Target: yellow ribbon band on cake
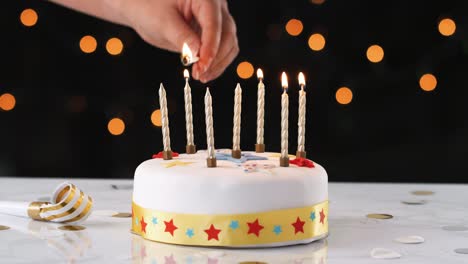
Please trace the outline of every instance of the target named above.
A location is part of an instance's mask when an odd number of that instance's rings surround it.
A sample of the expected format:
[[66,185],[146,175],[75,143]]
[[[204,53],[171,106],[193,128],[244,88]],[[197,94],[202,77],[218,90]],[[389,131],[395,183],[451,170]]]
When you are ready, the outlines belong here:
[[132,215],[132,231],[146,239],[173,244],[207,246],[244,246],[280,243],[305,240],[323,236],[328,233],[328,200],[321,203],[305,207],[246,214],[239,214],[207,215],[173,213],[144,208],[133,202]]

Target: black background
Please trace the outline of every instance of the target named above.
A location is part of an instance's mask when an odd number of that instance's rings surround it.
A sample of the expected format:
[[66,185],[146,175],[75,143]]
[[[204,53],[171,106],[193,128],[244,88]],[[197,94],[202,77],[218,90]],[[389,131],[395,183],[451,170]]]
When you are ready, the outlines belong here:
[[[468,182],[465,165],[468,155],[467,94],[468,53],[467,10],[462,1],[348,1],[328,0],[320,6],[304,1],[230,1],[230,9],[237,23],[240,46],[240,55],[220,78],[208,84],[213,95],[216,147],[229,148],[232,142],[233,94],[237,81],[243,88],[243,106],[241,146],[243,150],[254,149],[256,128],[256,78],[240,79],[236,73],[237,64],[245,60],[264,70],[266,87],[266,117],[265,141],[268,151],[280,151],[280,72],[287,71],[290,79],[290,152],[294,154],[296,146],[298,90],[296,78],[298,72],[303,70],[307,79],[307,130],[306,147],[309,157],[327,168],[330,181],[437,182]],[[161,81],[167,89],[171,128],[172,148],[180,152],[185,150],[185,134],[182,67],[178,55],[155,48],[146,43],[131,29],[113,24],[43,1],[24,1],[8,0],[1,3],[0,14],[1,35],[0,42],[0,94],[7,92],[15,95],[17,102],[14,111],[0,112],[0,176],[123,178],[132,178],[136,166],[162,149],[161,130],[150,123],[150,114],[159,107],[157,90]],[[203,100],[206,85],[191,80],[196,144],[200,150],[206,146]],[[438,21],[446,17],[454,18],[458,29],[452,37],[444,37],[437,30]],[[26,8],[34,8],[40,17],[35,27],[25,27],[20,23],[19,14]],[[385,49],[385,57],[381,63],[370,63],[366,57],[366,49],[373,44],[379,44]],[[421,90],[418,83],[420,76],[427,72],[433,73],[439,82],[432,93]],[[123,54],[111,57],[105,50],[105,42],[112,37],[119,37],[124,43]],[[125,134],[113,137],[107,130],[107,122],[114,117],[121,117],[126,123]],[[322,33],[327,41],[324,51],[314,52],[308,48],[307,39],[313,33]],[[85,35],[93,35],[99,44],[95,53],[85,54],[79,49],[79,40]],[[339,105],[335,99],[335,91],[342,86],[348,86],[355,95],[350,105]],[[290,18],[301,19],[305,30],[297,37],[289,36],[283,28]],[[73,110],[75,104],[84,105],[82,111]]]

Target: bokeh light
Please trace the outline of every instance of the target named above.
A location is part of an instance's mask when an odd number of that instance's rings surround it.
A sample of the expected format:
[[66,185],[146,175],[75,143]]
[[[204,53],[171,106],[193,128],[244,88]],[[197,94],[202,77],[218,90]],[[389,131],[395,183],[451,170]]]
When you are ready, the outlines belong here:
[[83,37],[82,37],[79,44],[81,50],[85,53],[91,53],[95,51],[97,47],[97,42],[95,38],[92,36],[88,35]]
[[427,91],[431,91],[435,89],[437,85],[437,81],[436,77],[433,74],[427,73],[423,75],[422,75],[419,81],[420,86],[422,90]]
[[121,54],[122,51],[124,46],[123,45],[122,41],[118,38],[114,38],[116,37],[109,39],[106,44],[106,49],[109,54],[113,55],[117,55]]
[[109,133],[115,136],[117,136],[123,134],[125,130],[125,124],[123,120],[119,118],[112,118],[108,123],[108,129]]
[[297,19],[290,19],[287,23],[285,27],[286,30],[288,34],[289,34],[292,36],[298,36],[303,30],[303,25],[301,21]]
[[251,77],[254,73],[254,69],[253,65],[249,62],[247,61],[246,61],[239,63],[239,65],[237,67],[237,73],[239,77],[243,79],[247,79]]
[[151,116],[151,121],[154,126],[160,127],[162,126],[161,119],[161,113],[160,109],[158,109],[154,111],[153,112]]
[[38,15],[35,10],[31,9],[26,9],[22,11],[20,15],[20,20],[23,25],[28,27],[32,27],[33,26],[37,23],[38,19]]
[[310,2],[314,4],[319,5],[323,4],[325,1],[326,0],[310,0]]
[[367,50],[366,54],[369,61],[376,63],[381,62],[384,57],[384,51],[382,47],[378,45],[371,45]]
[[9,93],[6,93],[0,96],[0,109],[7,111],[13,110],[16,104],[16,100],[14,96],[13,95]]
[[449,18],[445,18],[440,21],[438,27],[439,32],[444,36],[450,36],[454,34],[456,30],[456,25],[455,21]]
[[340,87],[336,92],[336,96],[335,96],[338,103],[341,104],[345,105],[351,103],[351,102],[353,98],[353,94],[351,90],[347,87]]
[[315,33],[310,36],[308,42],[309,47],[314,51],[319,51],[323,49],[325,47],[326,41],[323,35],[319,33]]

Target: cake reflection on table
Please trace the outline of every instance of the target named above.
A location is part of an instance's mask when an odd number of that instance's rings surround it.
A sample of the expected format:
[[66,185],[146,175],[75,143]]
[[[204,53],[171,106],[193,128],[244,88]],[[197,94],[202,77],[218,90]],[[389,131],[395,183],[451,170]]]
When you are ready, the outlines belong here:
[[291,263],[314,264],[327,264],[328,243],[326,239],[314,242],[306,245],[290,246],[275,248],[245,249],[241,250],[237,249],[196,247],[179,246],[175,245],[160,243],[155,243],[133,234],[132,239],[132,247],[131,251],[133,263],[151,263],[178,264],[207,263],[211,264],[232,263]]

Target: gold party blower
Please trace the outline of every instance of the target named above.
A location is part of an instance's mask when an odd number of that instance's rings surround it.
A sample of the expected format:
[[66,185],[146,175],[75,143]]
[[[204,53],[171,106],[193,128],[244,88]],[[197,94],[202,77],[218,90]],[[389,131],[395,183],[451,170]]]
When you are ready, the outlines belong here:
[[38,201],[30,202],[0,201],[0,213],[23,217],[29,217],[36,220],[53,222],[58,223],[77,224],[87,219],[87,217],[91,214],[93,206],[93,199],[73,184],[68,182],[64,182],[55,189],[50,202],[42,202]]

